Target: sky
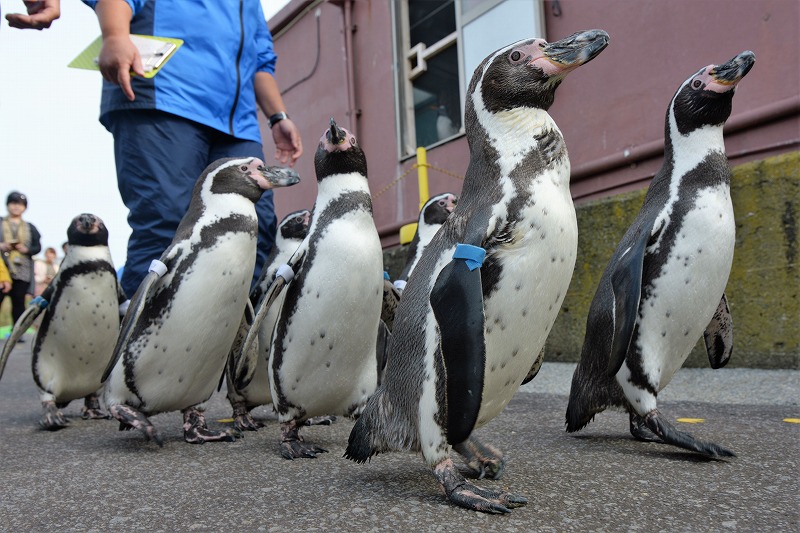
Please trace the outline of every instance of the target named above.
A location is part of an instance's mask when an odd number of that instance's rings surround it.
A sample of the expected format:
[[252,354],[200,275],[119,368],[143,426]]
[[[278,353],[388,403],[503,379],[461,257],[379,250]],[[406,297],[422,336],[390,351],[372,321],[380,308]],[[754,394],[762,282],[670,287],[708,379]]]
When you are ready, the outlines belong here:
[[[130,230],[127,225],[127,210],[122,202],[117,188],[113,152],[113,138],[98,121],[101,84],[100,72],[68,68],[67,64],[100,34],[95,13],[78,0],[61,0],[61,16],[49,29],[41,31],[12,29],[4,18],[0,22],[0,195],[3,203],[0,216],[6,216],[5,197],[14,189],[28,196],[28,209],[22,217],[36,226],[41,235],[42,249],[52,246],[61,254],[61,245],[66,239],[66,230],[73,217],[84,212],[93,213],[103,219],[109,231],[109,247],[116,268],[124,264]],[[261,0],[267,20],[289,0]],[[0,0],[3,14],[25,11],[22,0]]]

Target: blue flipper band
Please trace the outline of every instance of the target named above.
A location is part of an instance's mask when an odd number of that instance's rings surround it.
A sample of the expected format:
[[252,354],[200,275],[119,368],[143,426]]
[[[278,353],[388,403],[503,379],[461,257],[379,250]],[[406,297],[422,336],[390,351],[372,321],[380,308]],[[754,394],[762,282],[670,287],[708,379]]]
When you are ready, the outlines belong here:
[[390,277],[388,272],[384,271],[383,276],[384,280],[390,280]]
[[465,260],[466,264],[470,271],[474,270],[482,266],[486,251],[480,247],[467,244],[458,243],[454,252],[453,259],[461,259]]
[[34,298],[29,302],[29,306],[37,305],[38,306],[42,309],[46,308],[49,304],[49,302],[41,296],[38,296]]

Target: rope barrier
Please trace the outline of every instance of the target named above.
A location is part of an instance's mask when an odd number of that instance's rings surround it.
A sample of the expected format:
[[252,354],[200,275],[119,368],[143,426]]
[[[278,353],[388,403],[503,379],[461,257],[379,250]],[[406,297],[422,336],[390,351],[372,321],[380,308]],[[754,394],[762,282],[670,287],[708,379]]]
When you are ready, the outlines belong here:
[[440,167],[427,163],[420,165],[419,163],[415,163],[399,176],[393,180],[372,196],[374,199],[389,191],[393,187],[394,187],[411,173],[421,167],[424,167],[441,173],[456,179],[463,180],[464,176],[455,173]]

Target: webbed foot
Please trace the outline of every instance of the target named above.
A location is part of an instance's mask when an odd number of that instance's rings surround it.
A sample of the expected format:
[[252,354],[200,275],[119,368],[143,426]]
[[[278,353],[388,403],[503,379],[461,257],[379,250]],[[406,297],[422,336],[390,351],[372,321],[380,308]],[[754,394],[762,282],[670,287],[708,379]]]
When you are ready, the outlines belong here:
[[304,425],[308,426],[323,425],[332,425],[337,421],[337,417],[334,415],[324,415],[310,418],[305,421]]
[[206,442],[232,442],[242,437],[242,433],[238,429],[232,428],[228,430],[215,431],[208,428],[205,419],[204,412],[194,406],[183,410],[184,424],[183,423],[184,434],[184,439],[187,443],[198,444],[203,444]]
[[494,514],[509,513],[511,509],[522,506],[528,503],[526,498],[503,491],[494,491],[481,488],[467,481],[458,471],[449,457],[435,466],[434,472],[446,495],[453,504],[468,509]]
[[242,431],[255,431],[264,426],[264,424],[254,419],[250,413],[250,410],[246,407],[245,402],[241,402],[233,403],[232,401],[234,424],[234,428],[241,432]]
[[67,427],[69,423],[54,401],[42,401],[43,410],[43,414],[39,421],[40,427],[48,431],[56,431]]
[[292,460],[296,458],[316,458],[319,453],[327,453],[327,450],[310,443],[305,442],[303,438],[299,435],[299,429],[296,421],[292,421],[281,423],[281,438],[280,451],[282,456],[286,459]]
[[490,445],[486,445],[474,437],[470,436],[466,441],[452,447],[462,455],[466,463],[476,474],[478,479],[482,479],[487,476],[490,479],[499,479],[504,471],[505,461],[501,451]]
[[120,431],[132,428],[140,430],[148,441],[152,440],[157,443],[160,447],[163,447],[163,438],[152,424],[143,413],[127,405],[118,404],[110,407],[109,412],[114,418],[120,421]]
[[712,458],[735,457],[735,453],[723,447],[713,443],[701,441],[695,438],[690,434],[680,431],[670,424],[660,413],[656,408],[644,416],[644,422],[651,431],[665,443],[669,444],[697,452],[705,456]]
[[111,415],[103,411],[101,408],[98,396],[95,394],[90,394],[84,398],[84,405],[81,410],[81,416],[83,420],[92,419],[110,419]]
[[631,434],[635,439],[646,442],[663,442],[661,438],[660,438],[648,428],[644,420],[644,418],[635,413],[629,413],[629,420],[630,423],[629,428]]

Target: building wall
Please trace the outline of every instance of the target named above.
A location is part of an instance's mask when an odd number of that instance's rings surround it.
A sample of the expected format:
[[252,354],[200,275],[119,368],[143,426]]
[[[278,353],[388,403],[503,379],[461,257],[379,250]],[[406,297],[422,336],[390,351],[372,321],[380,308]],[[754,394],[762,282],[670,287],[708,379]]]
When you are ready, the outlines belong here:
[[[577,0],[545,0],[547,40],[555,40],[582,29],[603,28],[611,35],[611,44],[597,59],[571,73],[561,86],[550,111],[565,136],[572,164],[572,191],[577,203],[645,187],[661,163],[665,109],[678,86],[690,75],[709,63],[722,63],[747,48],[757,53],[756,65],[737,90],[732,115],[726,128],[727,152],[733,165],[800,149],[800,30],[800,2],[793,0]],[[398,161],[394,78],[392,1],[388,0],[293,0],[270,21],[279,58],[277,75],[290,114],[300,128],[306,150],[297,166],[304,183],[275,192],[278,216],[313,204],[316,193],[312,156],[330,117],[356,132],[368,158],[370,185],[374,197],[375,219],[385,247],[398,243],[397,228],[417,218],[418,196],[413,160]],[[428,161],[431,165],[430,193],[461,190],[461,179],[470,156],[464,136],[429,150]],[[270,156],[273,148],[268,128],[264,127],[265,150]]]

